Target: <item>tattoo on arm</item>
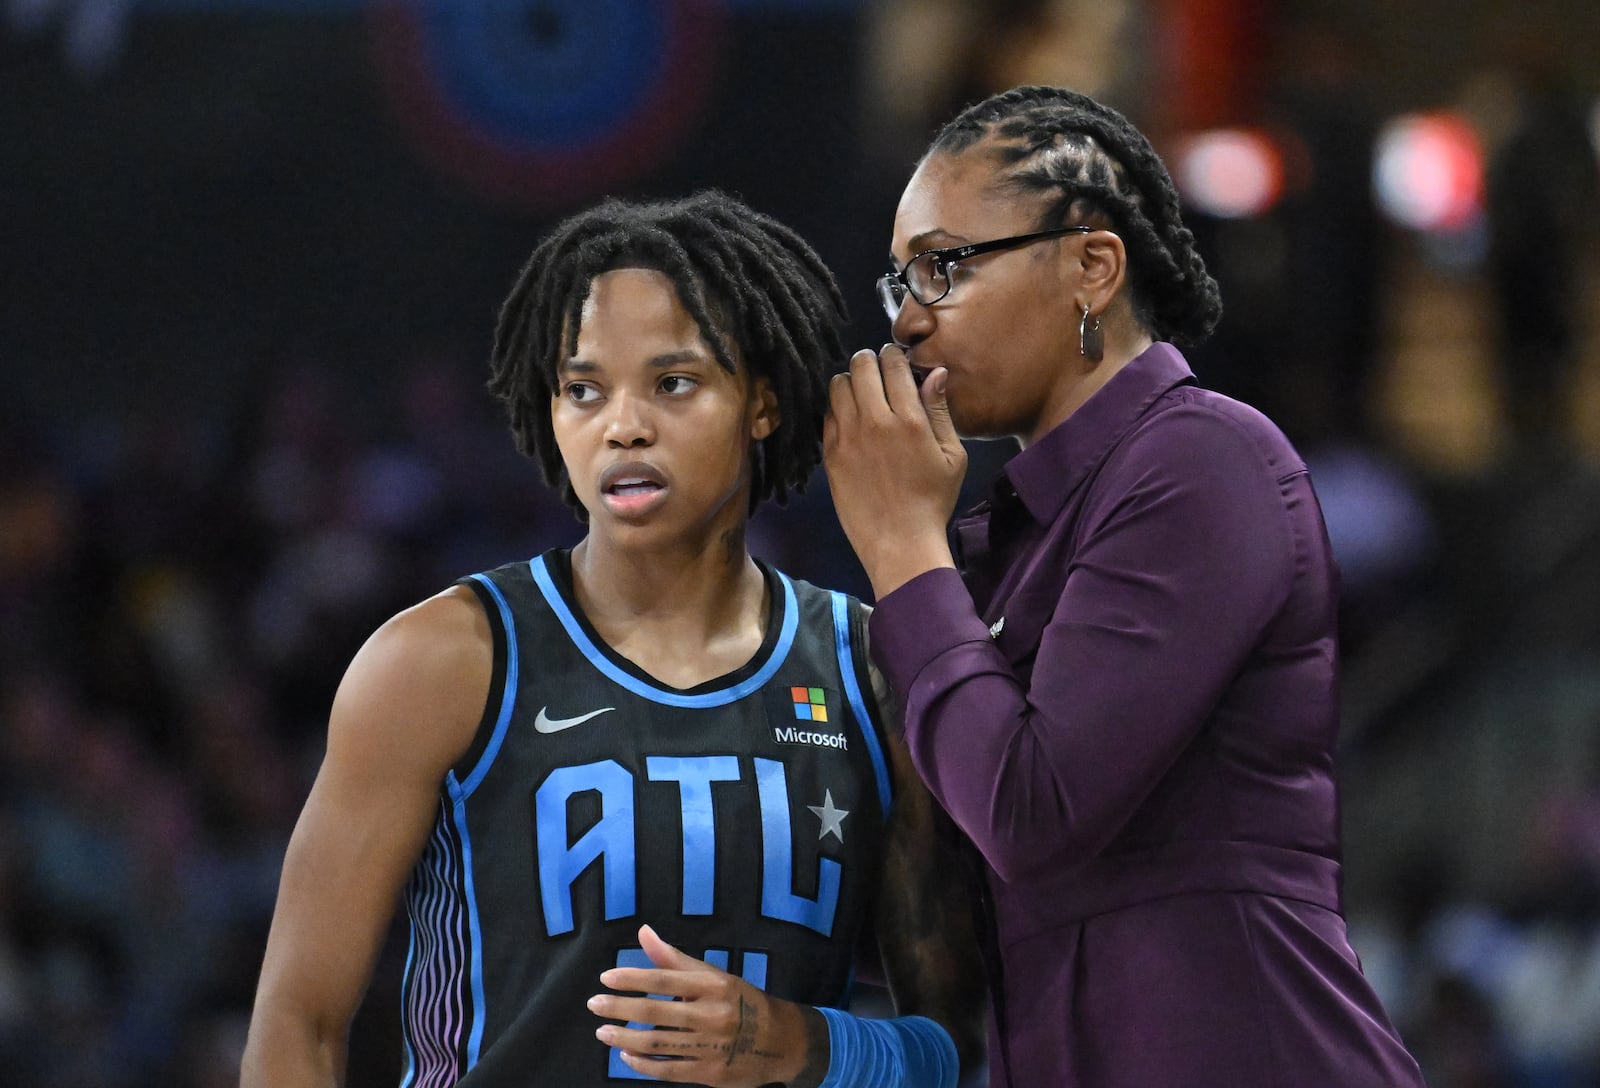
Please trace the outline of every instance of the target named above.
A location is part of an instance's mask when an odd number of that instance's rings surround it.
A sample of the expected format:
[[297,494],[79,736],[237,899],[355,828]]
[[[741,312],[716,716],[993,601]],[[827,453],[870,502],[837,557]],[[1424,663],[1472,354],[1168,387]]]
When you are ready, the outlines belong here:
[[876,930],[887,979],[899,1016],[914,1012],[932,1016],[950,1031],[965,1068],[976,1060],[982,1049],[982,1014],[986,990],[973,905],[976,898],[976,876],[967,860],[958,831],[917,778],[902,745],[893,741],[891,746],[900,784],[876,911]]

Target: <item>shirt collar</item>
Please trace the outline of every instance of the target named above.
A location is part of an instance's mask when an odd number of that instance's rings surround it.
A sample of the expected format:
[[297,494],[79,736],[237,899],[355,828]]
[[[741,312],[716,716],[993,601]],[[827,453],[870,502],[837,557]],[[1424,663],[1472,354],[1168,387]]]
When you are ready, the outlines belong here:
[[1091,469],[1121,440],[1154,401],[1176,386],[1194,382],[1193,372],[1180,352],[1170,343],[1156,342],[1116,373],[1082,405],[1041,439],[1009,460],[1002,471],[1035,521],[1048,525],[1058,516],[1067,499]]

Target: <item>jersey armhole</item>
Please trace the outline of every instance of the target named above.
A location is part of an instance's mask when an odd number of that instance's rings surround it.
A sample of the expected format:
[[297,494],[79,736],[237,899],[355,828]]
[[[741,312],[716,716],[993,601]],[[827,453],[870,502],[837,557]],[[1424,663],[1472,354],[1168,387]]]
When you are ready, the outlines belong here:
[[504,625],[510,618],[503,616],[499,603],[481,578],[463,578],[460,583],[471,589],[487,616],[493,644],[493,660],[491,680],[478,726],[471,743],[460,759],[451,769],[452,776],[458,781],[463,780],[475,769],[487,750],[499,724],[505,699],[508,667],[508,635]]
[[884,718],[885,708],[880,706],[871,678],[868,644],[867,609],[857,602],[844,597],[845,631],[839,632],[848,638],[848,661],[860,710],[855,714],[866,737],[879,787],[879,796],[883,817],[886,822],[894,804],[893,776],[888,765],[888,744],[890,732]]

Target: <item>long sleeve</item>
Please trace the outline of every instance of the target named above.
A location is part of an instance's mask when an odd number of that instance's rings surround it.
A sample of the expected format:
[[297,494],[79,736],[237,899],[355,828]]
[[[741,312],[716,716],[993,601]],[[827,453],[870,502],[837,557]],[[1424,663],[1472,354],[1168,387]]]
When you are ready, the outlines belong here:
[[1038,630],[1037,643],[1018,648],[993,639],[955,571],[930,571],[880,600],[870,622],[877,661],[904,701],[907,741],[915,764],[935,795],[1005,881],[1095,857],[1129,820],[1208,721],[1308,565],[1307,518],[1293,506],[1313,501],[1301,464],[1285,443],[1270,442],[1236,414],[1186,400],[1153,414],[1120,443],[1047,533],[1048,546],[1015,562],[1055,562],[1057,570],[1032,570],[1002,604],[1011,630]]

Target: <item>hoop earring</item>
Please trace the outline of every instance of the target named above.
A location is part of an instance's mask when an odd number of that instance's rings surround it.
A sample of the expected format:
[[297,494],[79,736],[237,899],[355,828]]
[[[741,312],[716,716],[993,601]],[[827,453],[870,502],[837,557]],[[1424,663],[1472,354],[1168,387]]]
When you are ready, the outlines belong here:
[[1104,355],[1104,337],[1100,319],[1096,317],[1092,319],[1088,308],[1085,304],[1082,308],[1082,318],[1080,322],[1080,354],[1091,362],[1100,362]]

